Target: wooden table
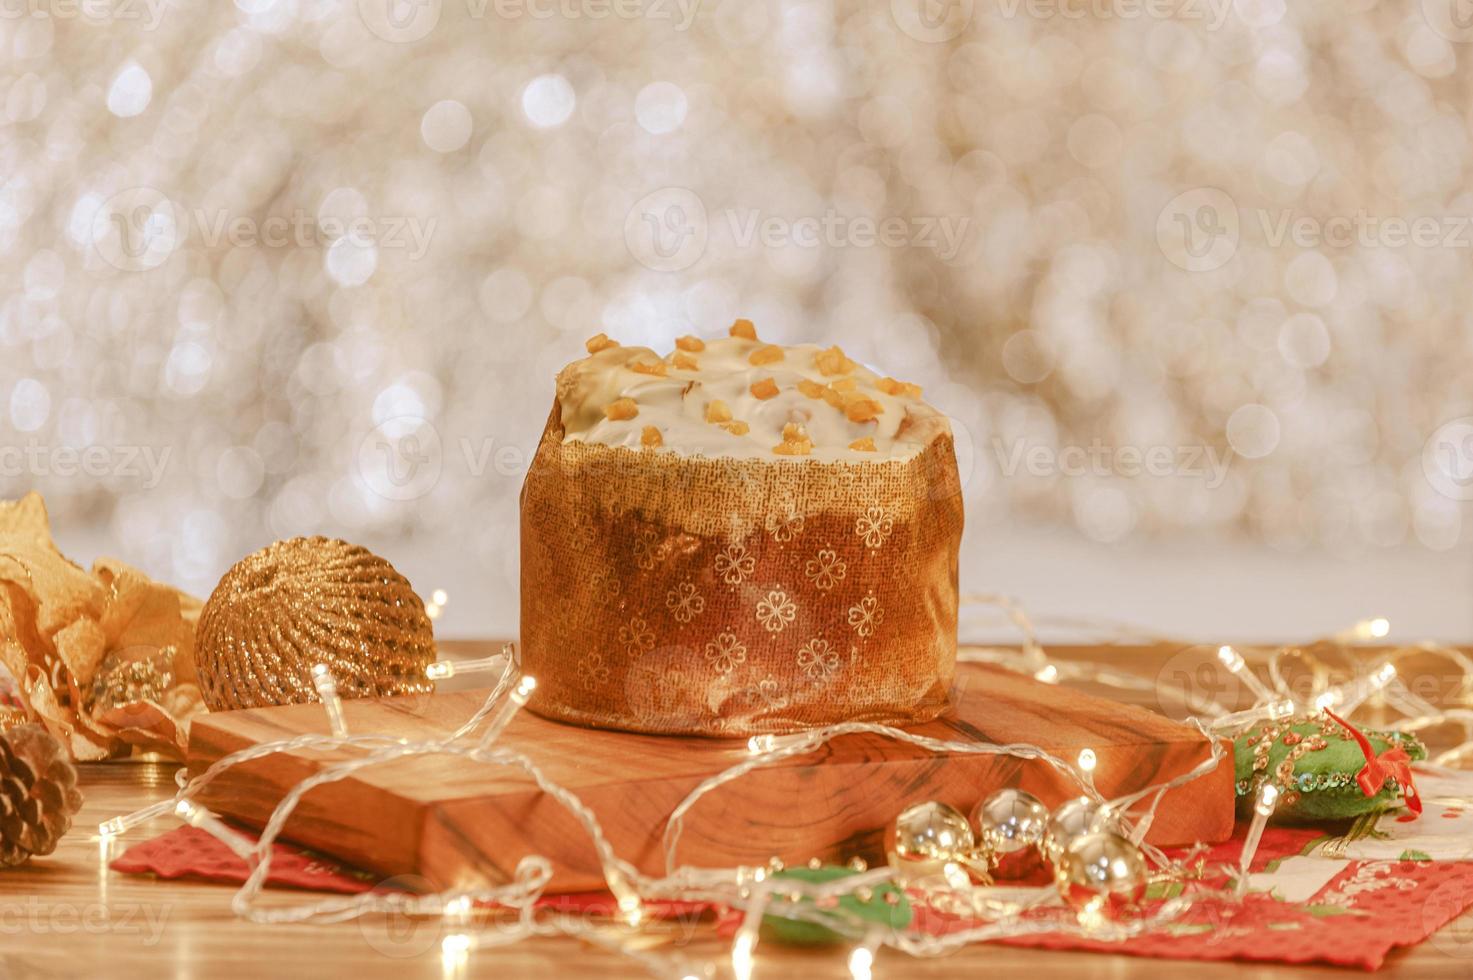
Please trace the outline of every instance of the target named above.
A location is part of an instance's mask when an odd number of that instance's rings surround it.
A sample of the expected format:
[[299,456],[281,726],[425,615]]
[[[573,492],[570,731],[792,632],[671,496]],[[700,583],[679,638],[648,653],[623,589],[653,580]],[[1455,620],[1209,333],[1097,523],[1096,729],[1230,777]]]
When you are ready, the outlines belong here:
[[[174,824],[167,819],[133,830],[105,850],[95,831],[99,822],[171,796],[175,764],[128,762],[82,766],[86,802],[73,830],[54,855],[0,875],[0,979],[65,976],[178,978],[351,976],[357,980],[455,976],[512,978],[532,975],[634,977],[647,976],[637,964],[592,945],[569,939],[532,940],[501,950],[475,950],[461,965],[442,963],[439,922],[411,926],[381,919],[329,926],[258,926],[235,919],[230,909],[231,887],[121,875],[106,870],[106,862],[133,842],[151,838]],[[1090,976],[1172,978],[1184,975],[1207,978],[1352,976],[1344,970],[1170,961],[1123,956],[1024,950],[992,945],[972,947],[940,960],[916,960],[882,949],[874,969],[875,977],[1008,976],[1026,973],[1033,978]],[[1386,975],[1465,978],[1473,974],[1473,912],[1446,927],[1461,941],[1421,946],[1392,954],[1384,971]],[[838,950],[789,950],[761,944],[753,976],[848,977],[844,954]],[[672,927],[664,938],[696,958],[719,958],[728,948],[706,925]],[[1131,667],[1160,672],[1174,655],[1172,651],[1147,649],[1131,653]],[[445,644],[469,656],[495,649],[493,644]],[[1119,651],[1069,649],[1067,656],[1120,657]]]

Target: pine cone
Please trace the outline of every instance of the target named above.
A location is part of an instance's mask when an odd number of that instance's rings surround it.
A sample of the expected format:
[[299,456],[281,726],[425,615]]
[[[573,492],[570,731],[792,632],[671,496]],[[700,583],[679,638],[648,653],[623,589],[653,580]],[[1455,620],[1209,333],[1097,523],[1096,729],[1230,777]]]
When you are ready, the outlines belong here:
[[0,869],[20,865],[32,856],[50,854],[71,825],[72,817],[82,805],[82,794],[76,789],[77,771],[61,744],[39,724],[26,724],[0,734]]

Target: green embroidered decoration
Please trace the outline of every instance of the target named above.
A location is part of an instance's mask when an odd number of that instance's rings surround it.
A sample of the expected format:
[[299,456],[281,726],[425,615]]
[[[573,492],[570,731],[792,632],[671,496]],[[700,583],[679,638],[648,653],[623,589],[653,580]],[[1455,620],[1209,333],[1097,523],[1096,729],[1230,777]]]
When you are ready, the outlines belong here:
[[[887,882],[867,890],[859,890],[842,896],[824,910],[841,919],[847,919],[854,924],[854,936],[846,937],[822,924],[789,918],[770,912],[764,915],[762,927],[764,938],[793,945],[817,945],[854,940],[856,935],[862,935],[868,925],[878,925],[897,930],[905,929],[912,922],[913,910],[902,890]],[[822,883],[857,874],[853,869],[831,865],[814,868],[789,868],[774,874],[775,887],[771,900],[773,907],[794,901],[796,893],[792,896],[785,895],[781,883],[783,879],[813,883]],[[812,903],[809,898],[796,899],[805,903]]]
[[[1250,815],[1260,787],[1268,780],[1281,791],[1274,819],[1282,821],[1307,821],[1348,819],[1396,808],[1402,801],[1402,787],[1391,777],[1374,796],[1367,797],[1357,782],[1357,775],[1367,764],[1366,756],[1351,735],[1331,718],[1322,714],[1262,723],[1234,738],[1235,785],[1239,814]],[[1368,730],[1364,732],[1377,755],[1399,745],[1414,762],[1426,758],[1426,749],[1414,735]]]

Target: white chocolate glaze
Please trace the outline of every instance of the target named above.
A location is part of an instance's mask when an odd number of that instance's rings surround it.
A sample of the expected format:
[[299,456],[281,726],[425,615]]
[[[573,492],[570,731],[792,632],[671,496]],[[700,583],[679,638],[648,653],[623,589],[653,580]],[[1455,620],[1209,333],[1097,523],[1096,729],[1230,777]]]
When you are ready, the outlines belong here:
[[[661,452],[718,457],[862,461],[903,460],[918,454],[931,440],[950,430],[945,417],[908,390],[890,394],[875,385],[881,377],[858,363],[843,374],[823,374],[815,360],[822,349],[814,344],[785,347],[780,361],[755,366],[748,361],[753,352],[770,345],[738,337],[705,340],[705,350],[689,352],[699,366],[694,370],[675,368],[676,353],[663,358],[648,348],[611,346],[567,366],[559,375],[557,387],[566,441],[581,441],[639,449],[644,428],[654,426],[662,437]],[[811,397],[797,387],[804,380],[825,385],[848,377],[856,381],[848,397],[862,396],[880,404],[880,412],[872,421],[852,421],[842,408],[821,397]],[[813,446],[807,455],[775,454],[788,423],[801,424]],[[750,429],[740,436],[706,420],[707,408],[715,399],[725,403],[735,421],[746,422]],[[631,419],[609,419],[605,408],[622,397],[634,400],[639,413]],[[750,386],[769,378],[776,384],[779,394],[765,400],[754,396]],[[666,377],[633,371],[630,364],[650,365],[663,362]],[[850,449],[851,442],[872,438],[875,451]]]

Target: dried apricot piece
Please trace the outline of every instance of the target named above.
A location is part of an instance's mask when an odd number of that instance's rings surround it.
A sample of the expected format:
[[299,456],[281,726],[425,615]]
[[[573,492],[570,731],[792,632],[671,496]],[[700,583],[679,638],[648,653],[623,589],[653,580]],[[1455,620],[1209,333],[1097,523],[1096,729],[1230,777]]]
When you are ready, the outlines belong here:
[[620,421],[635,418],[638,414],[638,404],[631,398],[626,397],[617,399],[606,406],[604,410],[605,417],[612,421]]
[[640,362],[637,361],[629,363],[628,367],[634,372],[647,375],[663,377],[667,375],[667,367],[663,361],[647,362]]
[[641,446],[654,448],[663,445],[663,440],[662,435],[658,428],[654,426],[646,426],[642,428],[641,439]]
[[785,355],[782,346],[768,344],[755,350],[748,357],[749,363],[755,366],[767,365],[783,360]]
[[694,371],[699,370],[698,360],[692,355],[684,351],[676,351],[673,355],[673,366],[678,369]]
[[758,339],[753,322],[747,319],[739,318],[734,322],[729,331],[730,336],[755,341]]
[[675,341],[677,349],[688,352],[699,352],[705,350],[705,343],[700,339],[692,335],[687,335],[679,338]]
[[786,423],[783,429],[783,441],[772,450],[774,454],[783,455],[810,455],[813,448],[813,443],[802,426],[795,423]]
[[617,341],[612,340],[605,333],[601,332],[586,340],[585,346],[589,354],[596,354],[603,350],[620,346]]
[[766,400],[778,395],[779,390],[777,385],[773,378],[769,377],[755,383],[750,386],[750,390],[753,396],[762,400]]
[[882,377],[875,384],[877,389],[888,395],[915,398],[920,398],[922,391],[921,387],[911,383],[899,381],[889,377]]
[[732,422],[723,423],[720,427],[732,434],[738,436],[746,435],[750,430],[749,424],[745,421],[737,420]]
[[867,422],[875,420],[884,408],[877,400],[860,395],[848,397],[844,406],[845,415],[851,422]]
[[720,400],[714,400],[707,404],[705,412],[705,420],[709,423],[724,423],[732,420],[732,414],[727,404]]
[[872,437],[864,437],[854,441],[849,444],[848,448],[853,451],[870,452],[877,452],[876,446]]
[[822,375],[829,376],[846,374],[852,372],[857,365],[845,355],[839,347],[836,345],[819,352],[815,355],[815,364]]
[[825,391],[827,390],[825,386],[817,382],[805,378],[800,380],[797,384],[799,391],[807,397],[816,399],[822,398]]

